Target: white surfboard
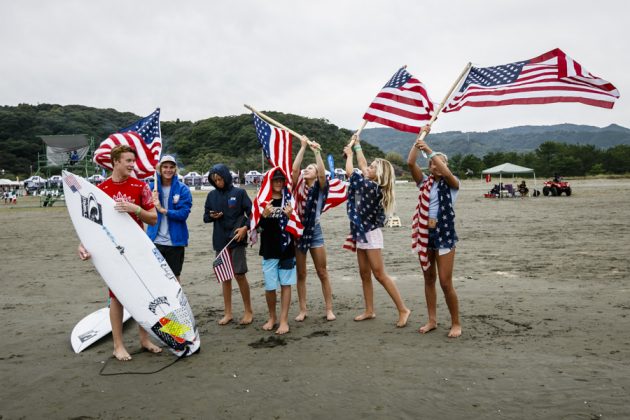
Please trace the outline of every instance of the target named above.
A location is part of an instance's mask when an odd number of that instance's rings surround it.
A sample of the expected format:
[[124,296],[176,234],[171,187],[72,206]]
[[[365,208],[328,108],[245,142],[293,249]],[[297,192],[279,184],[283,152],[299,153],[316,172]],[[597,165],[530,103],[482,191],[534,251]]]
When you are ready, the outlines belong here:
[[[109,308],[105,307],[97,310],[88,315],[78,322],[73,329],[71,335],[71,344],[75,353],[79,353],[102,338],[111,333],[112,330],[109,315]],[[127,321],[131,316],[128,311],[124,310],[123,317],[123,323]]]
[[91,259],[96,269],[124,307],[138,323],[157,340],[165,345],[178,357],[186,356],[194,353],[200,348],[200,340],[193,313],[186,297],[174,274],[162,256],[145,233],[128,214],[115,211],[115,201],[98,188],[79,176],[63,171],[62,176],[66,206],[80,241],[91,255]]

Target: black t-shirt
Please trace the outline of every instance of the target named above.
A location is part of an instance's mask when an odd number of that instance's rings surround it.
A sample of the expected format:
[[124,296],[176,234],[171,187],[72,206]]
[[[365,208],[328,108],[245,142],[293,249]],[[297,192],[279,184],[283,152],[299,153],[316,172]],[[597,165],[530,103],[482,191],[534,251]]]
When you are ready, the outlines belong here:
[[285,259],[294,258],[295,254],[293,238],[289,235],[291,239],[289,244],[284,251],[281,250],[282,238],[282,233],[280,225],[280,219],[283,214],[282,207],[282,198],[272,200],[273,208],[271,214],[267,217],[262,217],[258,225],[261,229],[260,238],[260,248],[259,255],[266,259]]

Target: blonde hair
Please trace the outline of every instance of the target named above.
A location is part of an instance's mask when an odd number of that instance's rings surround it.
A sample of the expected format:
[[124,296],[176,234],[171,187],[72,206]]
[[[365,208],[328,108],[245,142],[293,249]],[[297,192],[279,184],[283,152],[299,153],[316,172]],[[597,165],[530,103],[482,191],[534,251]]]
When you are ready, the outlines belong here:
[[375,164],[375,177],[374,181],[380,186],[383,196],[380,204],[383,207],[385,214],[389,215],[393,214],[395,205],[395,191],[394,193],[395,175],[394,168],[390,162],[384,159],[377,158],[373,161]]

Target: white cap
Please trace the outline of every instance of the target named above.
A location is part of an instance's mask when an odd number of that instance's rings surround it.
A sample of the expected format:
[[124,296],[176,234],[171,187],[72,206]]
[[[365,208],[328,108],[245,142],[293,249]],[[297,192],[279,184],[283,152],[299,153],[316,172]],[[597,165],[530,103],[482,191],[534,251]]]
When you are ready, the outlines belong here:
[[170,155],[165,155],[160,159],[159,164],[161,164],[165,162],[171,162],[175,164],[177,167],[177,163],[174,157]]

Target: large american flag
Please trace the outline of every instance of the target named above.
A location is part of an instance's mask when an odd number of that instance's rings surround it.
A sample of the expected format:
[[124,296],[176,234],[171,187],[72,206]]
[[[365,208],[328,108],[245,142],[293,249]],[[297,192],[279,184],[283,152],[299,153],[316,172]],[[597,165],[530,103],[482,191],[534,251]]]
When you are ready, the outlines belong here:
[[107,169],[112,170],[113,166],[111,159],[111,149],[116,146],[122,144],[128,145],[136,150],[137,154],[135,171],[138,178],[142,179],[153,175],[159,160],[162,147],[160,125],[160,110],[158,107],[153,113],[116,133],[111,135],[100,144],[94,155],[94,162]]
[[[264,155],[272,166],[277,166],[283,169],[285,174],[291,174],[292,168],[292,136],[288,131],[278,128],[269,124],[254,113],[253,120],[257,135],[258,140],[262,147]],[[289,176],[288,181],[289,189],[291,189],[291,179]]]
[[218,282],[222,282],[230,280],[236,277],[233,268],[233,264],[228,243],[223,249],[217,256],[213,262],[213,270]]
[[388,126],[401,131],[419,133],[421,128],[425,125],[424,121],[430,120],[434,111],[434,105],[429,96],[424,85],[419,80],[415,78],[402,66],[380,91],[363,116],[365,120]]
[[[281,171],[287,180],[287,183],[289,178],[282,168],[278,167],[274,167],[265,174],[262,180],[260,189],[252,204],[252,214],[250,222],[250,241],[253,245],[257,240],[256,229],[266,206],[272,199],[272,176],[277,171]],[[289,242],[289,234],[297,239],[303,234],[303,227],[297,212],[295,200],[286,185],[283,189],[283,207],[289,202],[294,210],[288,218],[284,214],[280,220],[282,232],[282,249],[285,249]]]
[[558,48],[532,59],[498,66],[482,68],[472,67],[460,89],[444,108],[444,112],[458,111],[465,106],[484,107],[520,104],[541,104],[561,102],[576,102],[604,108],[612,108],[619,95],[618,90],[609,82],[593,75]]

